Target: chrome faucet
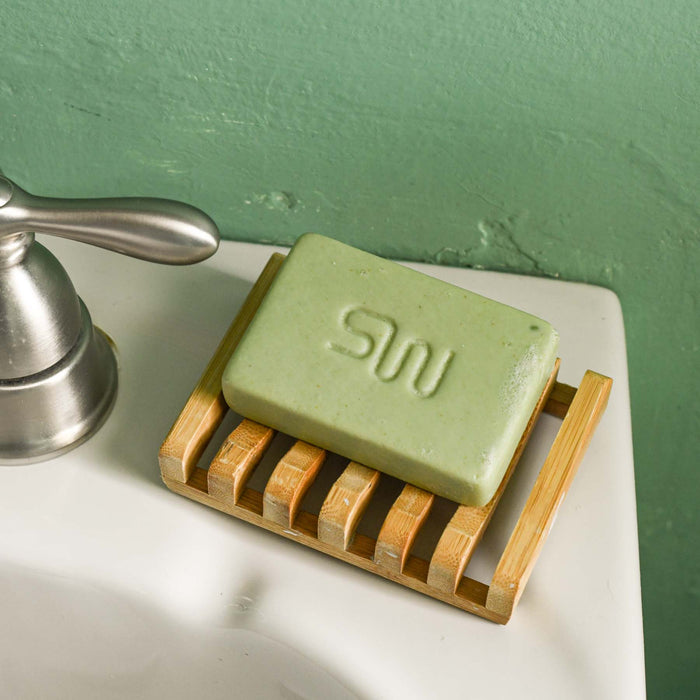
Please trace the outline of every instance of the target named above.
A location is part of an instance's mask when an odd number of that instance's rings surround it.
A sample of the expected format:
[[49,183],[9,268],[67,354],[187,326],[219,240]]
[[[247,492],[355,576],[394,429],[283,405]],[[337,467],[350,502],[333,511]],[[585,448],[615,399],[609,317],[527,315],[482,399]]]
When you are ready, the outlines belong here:
[[106,337],[94,327],[89,314],[59,261],[33,238],[35,232],[77,240],[148,261],[179,265],[202,261],[218,250],[219,234],[215,223],[205,214],[192,206],[170,200],[149,198],[89,199],[59,199],[33,196],[0,175],[0,464],[25,463],[49,458],[74,447],[94,433],[108,415],[116,395],[117,379],[116,360]]

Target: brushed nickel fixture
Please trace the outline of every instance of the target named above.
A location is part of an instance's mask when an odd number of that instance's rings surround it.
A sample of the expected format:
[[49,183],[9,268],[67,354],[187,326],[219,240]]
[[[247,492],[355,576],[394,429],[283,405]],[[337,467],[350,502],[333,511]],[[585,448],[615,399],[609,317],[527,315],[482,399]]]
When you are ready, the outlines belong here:
[[61,199],[31,196],[7,178],[0,175],[0,464],[26,463],[50,458],[75,446],[92,435],[108,416],[116,394],[117,380],[116,358],[105,336],[94,328],[89,314],[67,274],[55,256],[35,240],[34,232],[77,240],[148,261],[178,265],[199,262],[216,252],[220,236],[215,224],[204,212],[181,202],[153,198]]

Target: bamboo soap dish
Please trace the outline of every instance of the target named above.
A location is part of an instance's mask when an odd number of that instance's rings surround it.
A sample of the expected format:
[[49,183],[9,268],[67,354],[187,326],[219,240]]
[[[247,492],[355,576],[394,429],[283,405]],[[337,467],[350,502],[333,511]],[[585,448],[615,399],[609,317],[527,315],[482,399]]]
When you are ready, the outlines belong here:
[[[262,491],[248,486],[249,480],[271,443],[276,431],[245,418],[223,441],[207,469],[199,467],[199,461],[229,411],[221,390],[222,374],[230,358],[285,258],[273,253],[159,450],[159,463],[163,481],[172,491],[454,606],[504,625],[510,618],[522,594],[536,560],[608,400],[613,380],[589,370],[577,388],[557,382],[558,360],[501,483],[491,501],[483,507],[457,506],[427,559],[411,554],[414,543],[434,504],[435,495],[406,483],[384,518],[376,539],[357,532],[358,524],[374,496],[381,473],[351,461],[333,483],[316,513],[302,510],[302,500],[323,469],[327,453],[319,447],[297,440],[275,467]],[[482,537],[536,423],[543,411],[563,420],[488,586],[463,574]]]

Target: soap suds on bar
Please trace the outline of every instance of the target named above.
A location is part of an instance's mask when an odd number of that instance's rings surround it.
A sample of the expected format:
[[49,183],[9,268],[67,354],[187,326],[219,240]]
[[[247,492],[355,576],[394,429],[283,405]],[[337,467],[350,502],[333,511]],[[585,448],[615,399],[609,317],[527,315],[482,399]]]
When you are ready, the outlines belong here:
[[308,234],[298,239],[224,372],[223,389],[227,403],[240,414],[455,501],[471,505],[484,505],[496,491],[555,363],[559,337],[551,325],[541,319],[322,236]]

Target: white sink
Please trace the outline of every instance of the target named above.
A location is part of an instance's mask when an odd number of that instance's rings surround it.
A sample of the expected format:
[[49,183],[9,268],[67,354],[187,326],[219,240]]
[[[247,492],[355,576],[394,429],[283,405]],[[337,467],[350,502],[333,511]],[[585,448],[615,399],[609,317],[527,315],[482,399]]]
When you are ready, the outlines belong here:
[[[41,240],[63,262],[95,320],[116,342],[120,364],[120,388],[113,414],[96,436],[72,452],[44,464],[0,468],[0,685],[2,698],[205,698],[484,697],[620,698],[644,696],[644,678],[636,521],[624,334],[618,300],[606,290],[556,281],[418,265],[425,271],[545,317],[562,333],[560,380],[576,385],[588,367],[615,379],[611,401],[512,621],[502,628],[170,493],[159,478],[157,449],[273,248],[226,242],[212,260],[191,268],[163,268],[57,239]],[[468,573],[486,584],[559,422],[544,418]]]

